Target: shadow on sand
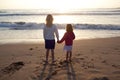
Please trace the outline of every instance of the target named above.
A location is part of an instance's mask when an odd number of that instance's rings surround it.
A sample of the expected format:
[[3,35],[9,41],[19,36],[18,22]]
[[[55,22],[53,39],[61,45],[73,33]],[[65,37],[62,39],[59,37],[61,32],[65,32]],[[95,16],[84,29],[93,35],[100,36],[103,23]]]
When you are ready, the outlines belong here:
[[[42,70],[41,71],[40,75],[38,80],[49,80],[53,77],[52,76],[56,74],[56,71],[53,70],[53,66],[55,66],[55,64],[51,64],[45,63]],[[47,69],[47,67],[48,67],[48,68]],[[48,71],[47,72],[47,70],[48,70]]]
[[[40,74],[38,80],[50,80],[52,77],[56,75],[59,75],[59,72],[60,70],[65,70],[66,71],[66,74],[65,74],[67,76],[66,79],[63,80],[76,80],[76,74],[75,74],[74,68],[72,62],[67,63],[63,61],[63,62],[60,62],[56,64],[48,64],[48,63],[46,63],[44,64]],[[65,69],[63,69],[64,67]],[[62,64],[61,63],[62,63]],[[59,69],[59,70],[58,69]],[[58,70],[58,71],[57,70]]]
[[42,70],[41,71],[40,75],[38,80],[43,80],[46,68],[48,64],[46,63],[45,63]]
[[67,63],[67,69],[66,67],[67,71],[67,74],[68,80],[76,80],[76,76],[73,66],[74,65],[70,62],[71,63]]

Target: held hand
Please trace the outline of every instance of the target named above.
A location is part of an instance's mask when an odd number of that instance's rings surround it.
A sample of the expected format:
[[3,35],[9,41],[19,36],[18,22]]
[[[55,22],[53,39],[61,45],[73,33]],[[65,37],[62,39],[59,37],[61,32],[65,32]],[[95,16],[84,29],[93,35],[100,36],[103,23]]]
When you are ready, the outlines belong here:
[[60,43],[60,41],[57,41],[57,43]]

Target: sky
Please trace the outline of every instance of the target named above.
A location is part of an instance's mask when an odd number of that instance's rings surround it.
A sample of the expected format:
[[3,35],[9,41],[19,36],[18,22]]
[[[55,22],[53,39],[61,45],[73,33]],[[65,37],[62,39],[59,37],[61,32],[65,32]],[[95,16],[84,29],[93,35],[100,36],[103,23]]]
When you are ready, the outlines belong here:
[[0,0],[0,9],[56,9],[63,10],[72,9],[87,8],[113,8],[120,7],[120,0]]

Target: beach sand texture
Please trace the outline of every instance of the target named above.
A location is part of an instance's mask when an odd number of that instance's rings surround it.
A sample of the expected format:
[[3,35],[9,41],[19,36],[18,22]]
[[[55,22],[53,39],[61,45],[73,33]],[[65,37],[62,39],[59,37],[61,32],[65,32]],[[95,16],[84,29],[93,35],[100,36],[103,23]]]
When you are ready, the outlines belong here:
[[64,62],[66,53],[63,50],[64,43],[60,44],[56,44],[55,55],[56,61],[53,65],[51,62],[51,57],[49,57],[49,63],[47,64],[46,65],[44,61],[45,59],[45,52],[44,43],[40,43],[14,44],[8,44],[0,45],[0,80],[120,80],[120,37],[115,37],[117,38],[109,38],[97,39],[93,39],[75,40],[74,42],[73,49],[73,53],[72,62],[68,63]]

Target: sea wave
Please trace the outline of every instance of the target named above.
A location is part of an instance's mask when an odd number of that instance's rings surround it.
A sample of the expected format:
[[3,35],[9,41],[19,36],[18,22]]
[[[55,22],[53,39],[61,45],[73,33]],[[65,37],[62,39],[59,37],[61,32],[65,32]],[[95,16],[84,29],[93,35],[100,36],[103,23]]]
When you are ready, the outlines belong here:
[[[13,30],[27,30],[42,29],[44,24],[45,23],[37,23],[27,22],[29,23],[23,22],[0,22],[0,29],[4,30],[8,29]],[[74,29],[86,29],[101,30],[120,30],[120,25],[105,24],[72,24],[74,27]],[[65,29],[66,24],[54,24],[60,29]]]
[[67,12],[61,12],[61,13],[57,11],[59,10],[35,10],[37,9],[29,10],[18,10],[20,9],[16,10],[0,10],[0,16],[31,16],[35,15],[33,16],[37,15],[35,16],[40,15],[45,15],[50,13],[54,15],[120,15],[120,9],[118,8],[114,8],[116,9],[112,8],[114,9],[107,8],[103,9],[76,9],[70,10]]
[[[120,12],[80,12],[78,13],[50,13],[53,15],[120,15]],[[16,13],[18,14],[14,13],[11,14],[7,13],[0,13],[1,18],[3,16],[34,16],[47,15],[49,13]]]

